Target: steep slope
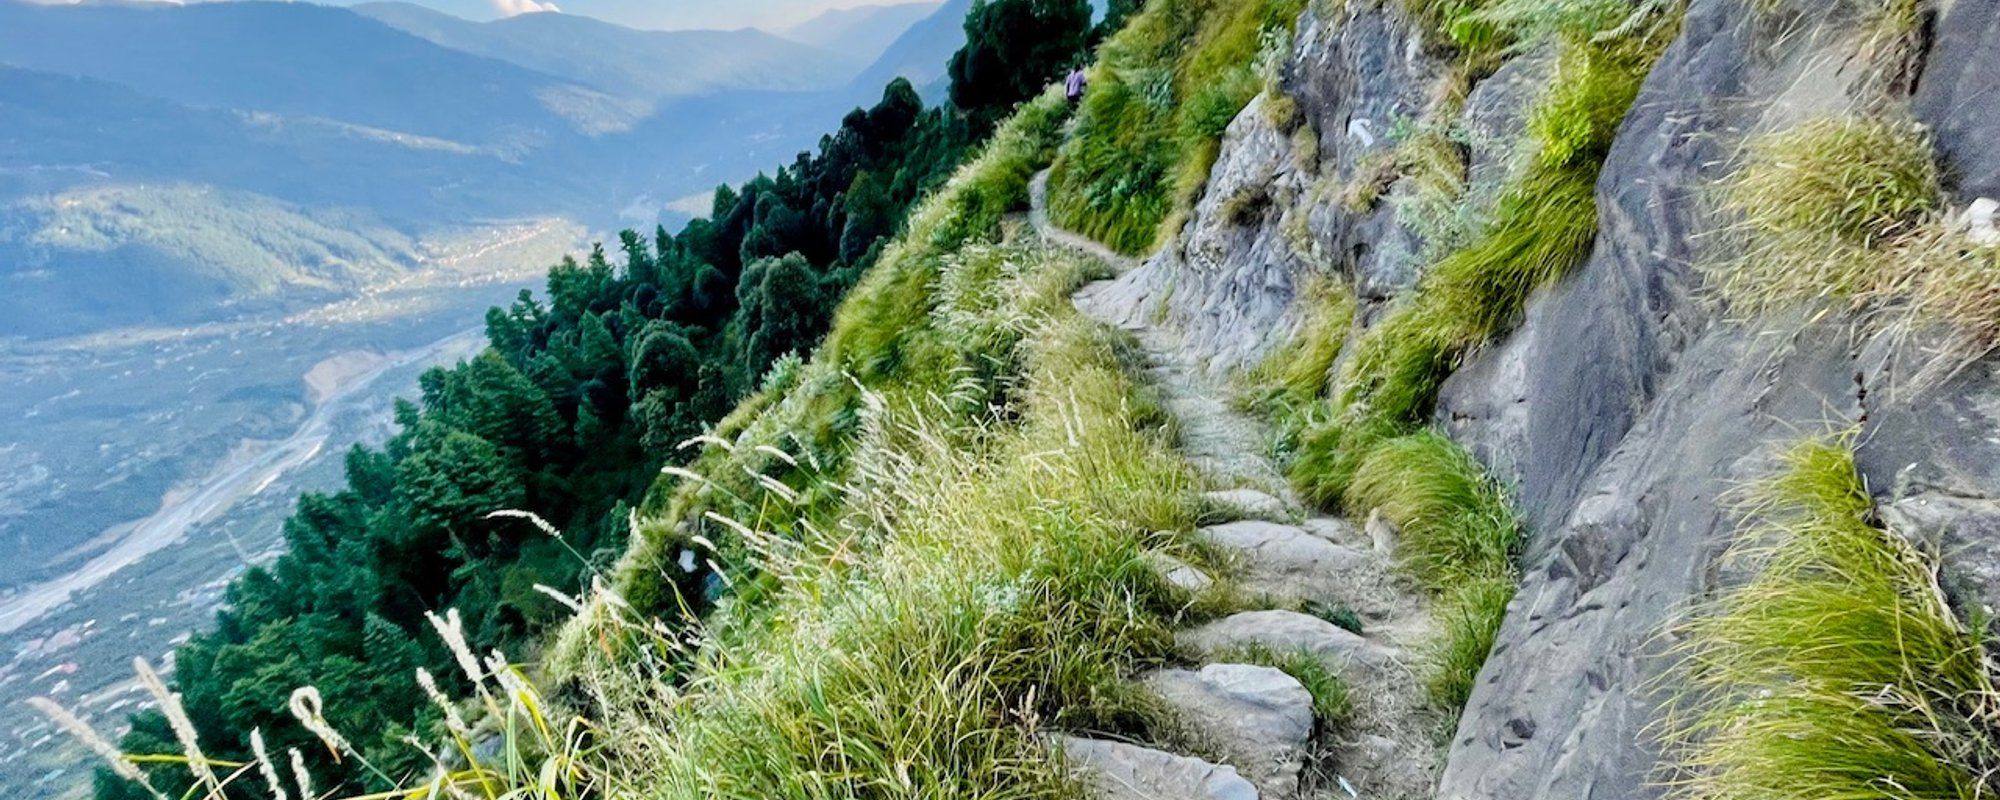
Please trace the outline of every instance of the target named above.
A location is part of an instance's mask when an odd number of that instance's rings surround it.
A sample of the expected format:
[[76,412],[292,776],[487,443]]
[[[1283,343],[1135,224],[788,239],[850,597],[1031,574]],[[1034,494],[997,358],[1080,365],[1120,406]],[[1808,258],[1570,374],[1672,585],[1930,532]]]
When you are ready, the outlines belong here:
[[877,50],[846,50],[803,45],[752,29],[729,31],[640,31],[572,14],[525,14],[489,22],[472,22],[409,3],[389,2],[354,5],[354,11],[444,47],[509,63],[622,97],[651,101],[669,97],[722,91],[803,90],[838,86]]
[[876,55],[883,53],[890,44],[916,23],[934,13],[940,4],[933,2],[912,2],[906,3],[861,6],[831,9],[802,22],[776,30],[779,35],[829,51]]

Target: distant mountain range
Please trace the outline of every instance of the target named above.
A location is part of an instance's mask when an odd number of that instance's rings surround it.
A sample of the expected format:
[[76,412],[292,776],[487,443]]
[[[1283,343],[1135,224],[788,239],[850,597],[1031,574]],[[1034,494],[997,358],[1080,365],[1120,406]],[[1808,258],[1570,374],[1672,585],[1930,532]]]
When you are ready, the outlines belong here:
[[862,52],[879,55],[898,37],[917,23],[935,13],[940,4],[936,2],[912,2],[890,5],[872,5],[830,10],[795,25],[779,28],[775,32],[789,39],[835,52]]
[[973,0],[946,0],[928,15],[909,26],[883,49],[874,62],[850,80],[850,87],[881,86],[898,76],[907,78],[917,87],[927,103],[942,102],[947,61],[964,42],[963,22]]
[[560,215],[602,229],[680,222],[672,201],[789,162],[856,105],[872,104],[895,74],[934,84],[961,39],[965,0],[955,0],[912,23],[879,53],[859,49],[923,7],[893,6],[846,12],[826,22],[822,47],[758,31],[639,31],[571,14],[533,14],[477,23],[405,3],[369,3],[351,8],[272,2],[47,5],[0,0],[0,221],[0,336],[70,334],[129,324],[183,323],[352,291],[366,281],[416,267],[412,249],[428,234],[509,219]]
[[833,87],[871,61],[880,48],[857,49],[840,40],[804,43],[757,30],[640,31],[573,14],[535,13],[487,22],[473,22],[406,2],[383,2],[354,5],[351,10],[446,48],[503,61],[624,97],[646,100],[732,90],[806,90]]

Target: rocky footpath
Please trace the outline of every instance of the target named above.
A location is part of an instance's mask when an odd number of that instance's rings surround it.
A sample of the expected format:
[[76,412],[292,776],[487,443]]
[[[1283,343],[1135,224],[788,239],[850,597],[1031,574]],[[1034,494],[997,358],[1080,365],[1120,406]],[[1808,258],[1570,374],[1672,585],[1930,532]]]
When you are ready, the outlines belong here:
[[[1057,736],[1055,745],[1105,800],[1291,800],[1302,797],[1351,796],[1409,799],[1428,797],[1438,768],[1433,740],[1439,721],[1425,709],[1411,654],[1429,632],[1429,616],[1419,592],[1392,577],[1388,540],[1377,541],[1343,519],[1311,515],[1302,507],[1265,453],[1268,434],[1262,423],[1228,404],[1229,389],[1193,359],[1179,332],[1123,314],[1118,281],[1101,281],[1079,291],[1075,303],[1085,314],[1134,332],[1150,360],[1143,380],[1158,391],[1178,425],[1180,450],[1211,488],[1201,498],[1212,515],[1236,519],[1196,530],[1198,540],[1224,554],[1242,590],[1268,608],[1237,613],[1179,633],[1181,649],[1204,663],[1194,667],[1159,669],[1136,680],[1173,712],[1177,730],[1173,743],[1188,754],[1123,742]],[[1345,682],[1354,710],[1335,730],[1323,730],[1315,722],[1312,696],[1296,678],[1277,668],[1229,661],[1249,651],[1307,654]],[[1043,237],[1128,268],[1133,266],[1047,221],[1043,174],[1035,182],[1030,223]],[[1161,557],[1155,565],[1172,582],[1198,592],[1214,579],[1186,564]],[[1357,634],[1317,616],[1290,609],[1313,605],[1353,609],[1368,635]]]
[[[1773,446],[1806,435],[1859,425],[1859,465],[1885,516],[1901,531],[1938,540],[1964,604],[2000,605],[2000,374],[1989,358],[1931,384],[1911,380],[1929,332],[1877,333],[1842,314],[1743,321],[1719,313],[1695,266],[1720,227],[1708,191],[1730,168],[1747,136],[1864,102],[1841,10],[1797,1],[1760,14],[1745,0],[1690,0],[1678,37],[1653,69],[1622,127],[1598,183],[1599,227],[1594,250],[1583,267],[1535,298],[1512,333],[1473,354],[1446,385],[1435,421],[1507,483],[1529,534],[1521,588],[1442,761],[1435,787],[1405,795],[1447,798],[1637,798],[1661,796],[1657,731],[1670,623],[1733,578],[1717,558],[1737,537],[1724,494],[1768,465]],[[1233,121],[1202,198],[1173,244],[1084,299],[1100,317],[1149,330],[1153,348],[1194,374],[1222,374],[1254,362],[1297,325],[1299,289],[1315,272],[1340,274],[1356,287],[1365,328],[1421,274],[1428,230],[1399,211],[1413,187],[1388,185],[1385,203],[1356,205],[1345,190],[1369,179],[1370,154],[1395,145],[1387,132],[1432,111],[1452,65],[1431,53],[1396,3],[1355,2],[1304,16],[1279,85],[1295,116],[1271,112],[1268,94]],[[1923,3],[1922,43],[1904,83],[1914,115],[1931,130],[1957,208],[2000,191],[2000,0]],[[1385,581],[1367,542],[1329,534],[1342,523],[1317,521],[1288,531],[1250,522],[1203,532],[1212,540],[1253,555],[1249,579],[1276,592],[1352,591],[1358,574]],[[1507,174],[1526,108],[1547,77],[1547,59],[1529,51],[1475,83],[1457,118],[1471,156],[1466,204],[1474,209]],[[1272,639],[1311,638],[1297,619],[1233,620]],[[1369,643],[1344,643],[1350,672],[1372,657]],[[1352,543],[1352,552],[1323,551],[1300,536]],[[1258,561],[1266,547],[1296,555],[1297,562]],[[1195,631],[1193,641],[1227,641],[1230,631]]]

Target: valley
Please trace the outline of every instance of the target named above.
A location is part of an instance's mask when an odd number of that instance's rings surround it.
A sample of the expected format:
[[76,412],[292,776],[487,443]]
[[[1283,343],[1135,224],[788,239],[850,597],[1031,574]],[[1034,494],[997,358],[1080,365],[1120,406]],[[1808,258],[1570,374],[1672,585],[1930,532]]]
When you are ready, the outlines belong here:
[[80,752],[20,702],[33,695],[55,696],[108,725],[135,709],[129,659],[138,654],[159,661],[192,630],[209,622],[231,577],[280,553],[282,525],[299,492],[337,488],[342,478],[342,455],[356,443],[379,445],[391,432],[394,400],[417,396],[416,378],[425,368],[468,358],[486,344],[477,323],[486,309],[539,282],[547,265],[579,247],[584,231],[572,223],[547,218],[497,225],[428,242],[424,268],[372,285],[350,298],[286,314],[179,328],[128,328],[57,341],[0,342],[0,414],[26,423],[8,427],[0,446],[9,463],[0,490],[0,535],[8,557],[0,561],[0,633],[9,645],[0,655],[0,785],[40,787],[34,796],[86,788],[75,778]]

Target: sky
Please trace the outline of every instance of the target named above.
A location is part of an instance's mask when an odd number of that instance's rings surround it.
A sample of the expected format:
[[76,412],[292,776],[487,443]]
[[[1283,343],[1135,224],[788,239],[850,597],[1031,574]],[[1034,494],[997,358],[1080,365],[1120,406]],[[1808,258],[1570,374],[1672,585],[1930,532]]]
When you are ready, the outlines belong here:
[[[538,11],[557,11],[577,13],[634,28],[657,29],[760,27],[767,29],[782,28],[805,20],[825,10],[863,5],[884,5],[909,0],[404,0],[459,16],[482,20]],[[364,0],[322,0],[340,5],[351,5]]]
[[[525,13],[546,12],[576,13],[635,28],[661,30],[700,28],[725,29],[756,27],[774,31],[802,22],[826,10],[869,5],[889,5],[907,2],[935,2],[935,0],[401,0],[469,19],[484,21]],[[307,0],[333,5],[353,5],[371,0]],[[77,3],[84,0],[29,0],[49,4]],[[226,0],[153,0],[157,2],[217,2]]]

